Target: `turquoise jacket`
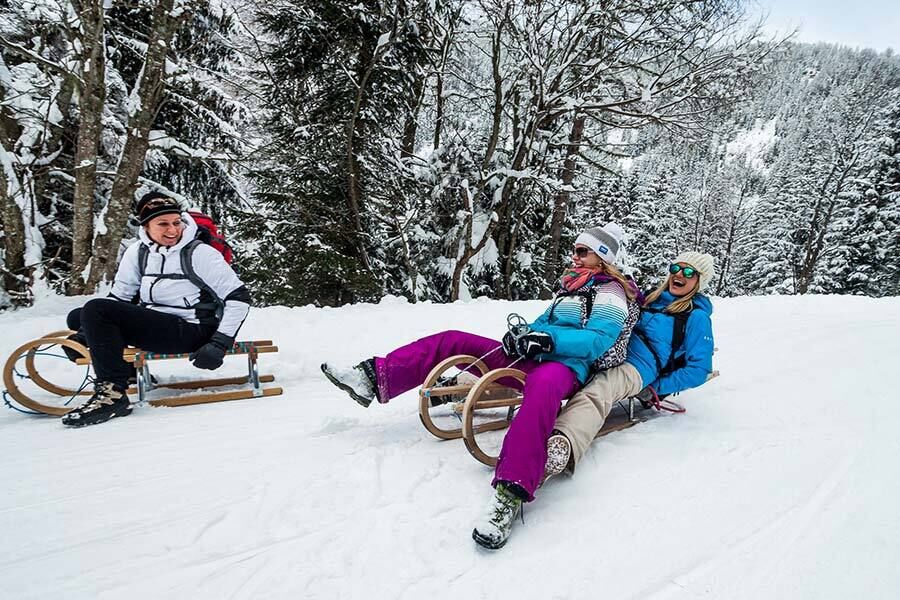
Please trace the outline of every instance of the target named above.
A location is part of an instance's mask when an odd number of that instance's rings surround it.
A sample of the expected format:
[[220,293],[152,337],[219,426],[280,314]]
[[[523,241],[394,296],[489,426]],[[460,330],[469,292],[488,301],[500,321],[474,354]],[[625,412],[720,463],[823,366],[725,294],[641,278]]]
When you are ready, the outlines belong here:
[[[644,312],[634,330],[629,342],[626,361],[639,371],[644,386],[651,385],[659,395],[676,393],[703,384],[712,370],[712,357],[714,346],[711,322],[712,304],[706,296],[697,294],[693,299],[693,309],[688,318],[682,348],[676,351],[675,358],[684,357],[685,365],[664,376],[659,376],[661,368],[665,366],[671,355],[674,317],[664,313]],[[650,306],[661,311],[675,299],[667,290]]]
[[551,306],[536,320],[529,325],[531,330],[548,333],[553,339],[554,352],[540,354],[537,360],[560,362],[572,369],[582,384],[589,378],[592,364],[612,347],[622,330],[628,312],[626,295],[621,285],[616,280],[602,282],[590,282],[573,293],[563,292],[558,295]]

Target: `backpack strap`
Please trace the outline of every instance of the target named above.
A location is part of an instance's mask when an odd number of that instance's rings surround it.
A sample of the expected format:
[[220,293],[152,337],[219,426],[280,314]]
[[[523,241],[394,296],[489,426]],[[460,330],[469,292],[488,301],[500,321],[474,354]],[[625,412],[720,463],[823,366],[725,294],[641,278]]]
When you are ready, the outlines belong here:
[[139,246],[138,251],[138,263],[139,275],[142,279],[145,274],[148,261],[149,253],[149,248],[142,242],[138,241]]
[[667,313],[663,310],[648,307],[644,307],[642,311],[653,313],[666,315],[672,317],[673,321],[673,330],[670,356],[664,365],[660,359],[653,350],[653,348],[644,334],[635,330],[635,334],[639,336],[653,355],[657,365],[658,373],[658,378],[667,375],[684,366],[684,357],[675,358],[676,353],[683,345],[686,334],[686,330],[687,322],[693,309],[677,313]]
[[678,360],[675,357],[676,351],[682,348],[685,339],[687,322],[692,309],[671,315],[674,319],[673,324],[672,347],[669,359],[661,375],[666,375],[683,366],[684,361],[683,357]]
[[224,311],[224,301],[215,292],[196,272],[193,267],[193,255],[197,247],[205,243],[198,239],[194,239],[186,245],[180,254],[181,266],[182,271],[188,280],[205,293],[210,301],[206,302],[201,301],[194,305],[195,310],[201,311],[204,310],[211,311],[215,318],[216,322],[221,321]]

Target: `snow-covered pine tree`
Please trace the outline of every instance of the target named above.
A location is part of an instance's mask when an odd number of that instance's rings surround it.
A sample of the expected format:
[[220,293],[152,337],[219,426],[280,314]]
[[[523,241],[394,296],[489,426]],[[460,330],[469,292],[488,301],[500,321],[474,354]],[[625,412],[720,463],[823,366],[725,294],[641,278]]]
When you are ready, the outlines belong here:
[[[307,0],[294,0],[273,5],[259,5],[255,25],[260,31],[260,77],[264,94],[272,100],[263,108],[267,141],[259,166],[251,172],[260,206],[260,215],[244,224],[245,232],[259,236],[258,248],[243,271],[250,282],[258,283],[262,301],[334,304],[378,298],[385,290],[386,269],[397,269],[398,257],[408,247],[402,242],[409,206],[401,200],[408,191],[402,143],[414,105],[429,50],[430,29],[427,23],[435,3],[385,0],[311,2]],[[393,285],[406,285],[407,278],[393,274]],[[383,245],[384,235],[402,238],[399,247],[394,239]]]

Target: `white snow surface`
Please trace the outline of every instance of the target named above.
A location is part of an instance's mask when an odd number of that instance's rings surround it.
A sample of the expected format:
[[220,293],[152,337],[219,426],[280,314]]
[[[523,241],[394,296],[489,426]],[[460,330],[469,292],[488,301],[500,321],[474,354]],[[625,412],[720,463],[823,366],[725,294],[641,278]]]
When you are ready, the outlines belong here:
[[[335,309],[273,307],[252,310],[240,337],[275,340],[281,352],[260,357],[263,372],[276,372],[283,396],[179,408],[137,408],[131,417],[70,431],[56,419],[0,411],[0,485],[0,589],[4,598],[129,599],[463,598],[746,599],[893,599],[900,598],[899,417],[895,371],[900,349],[900,299],[808,296],[717,299],[714,326],[721,377],[679,396],[688,413],[664,416],[596,441],[573,477],[558,477],[540,491],[502,551],[479,550],[470,537],[472,525],[489,499],[491,471],[470,457],[461,441],[438,441],[419,424],[415,390],[387,404],[361,408],[320,376],[321,361],[355,362],[438,330],[457,328],[499,338],[509,311],[536,316],[545,303],[474,300],[450,305],[410,304],[396,299]],[[85,299],[44,298],[34,308],[0,315],[3,356],[25,341],[64,327],[64,314]],[[160,375],[186,377],[198,374],[186,363],[168,363]],[[241,360],[231,357],[222,371],[241,372]]]

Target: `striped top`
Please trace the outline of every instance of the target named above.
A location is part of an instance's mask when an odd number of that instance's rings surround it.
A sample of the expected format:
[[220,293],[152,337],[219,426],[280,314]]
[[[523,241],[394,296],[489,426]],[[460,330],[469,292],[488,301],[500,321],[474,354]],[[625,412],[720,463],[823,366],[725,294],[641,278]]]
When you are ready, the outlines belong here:
[[551,360],[563,363],[574,371],[580,382],[585,382],[590,375],[592,364],[609,350],[619,338],[629,312],[627,297],[620,283],[615,280],[601,283],[590,282],[575,292],[560,292],[551,306],[530,326],[532,330],[550,334],[554,343],[554,352],[540,355],[539,360]]

